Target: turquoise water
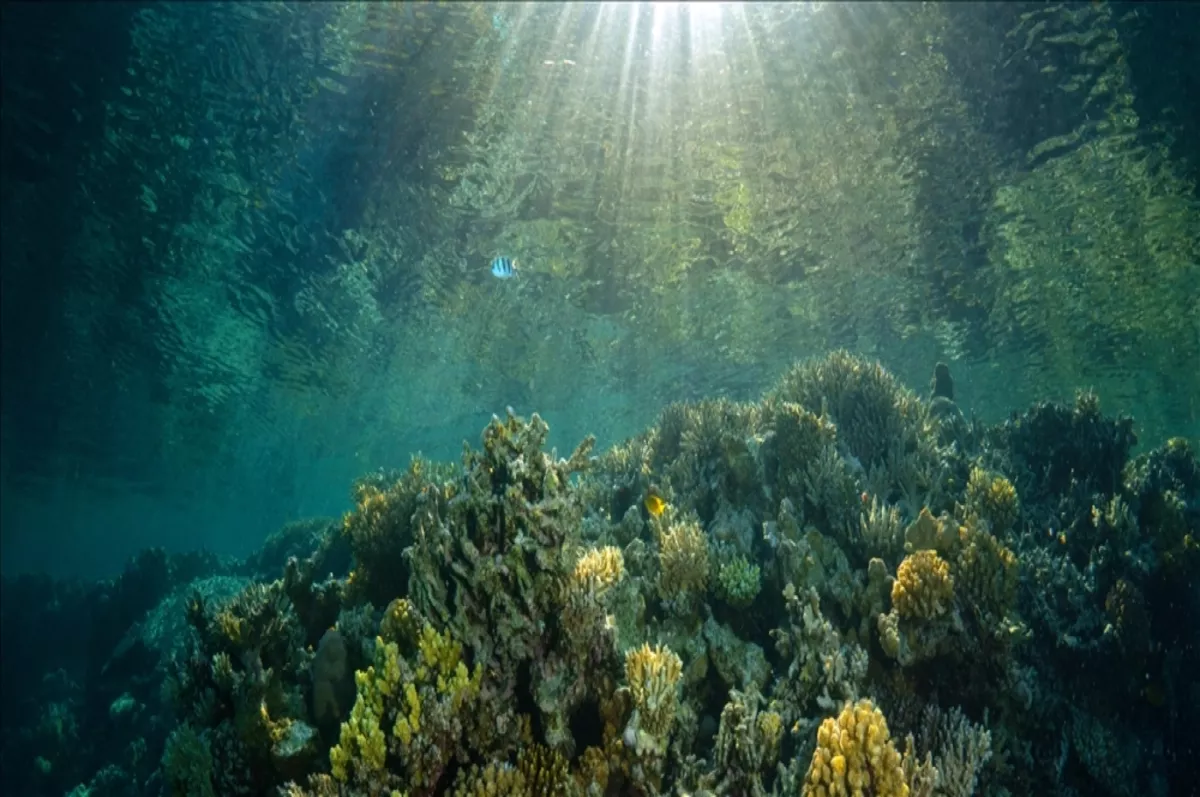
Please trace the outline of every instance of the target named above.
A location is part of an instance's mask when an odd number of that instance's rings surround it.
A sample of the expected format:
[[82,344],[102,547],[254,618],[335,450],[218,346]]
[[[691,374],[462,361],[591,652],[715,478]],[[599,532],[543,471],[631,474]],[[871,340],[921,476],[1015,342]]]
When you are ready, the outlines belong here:
[[[365,512],[356,479],[405,470],[414,456],[456,464],[494,417],[539,415],[550,425],[544,449],[565,458],[590,434],[612,484],[587,487],[585,541],[629,546],[635,538],[597,528],[638,503],[653,481],[715,541],[735,515],[755,533],[787,516],[767,472],[775,412],[765,400],[794,365],[844,351],[882,368],[929,407],[934,364],[949,365],[964,425],[940,456],[958,479],[934,509],[961,514],[971,465],[1010,478],[1025,502],[1006,543],[1023,563],[1022,590],[1034,591],[1051,555],[1070,559],[1096,618],[1135,591],[1154,612],[1177,598],[1197,511],[1186,484],[1126,475],[1119,486],[1049,489],[1019,428],[1044,430],[1048,462],[1090,464],[1101,438],[1116,467],[1156,450],[1170,464],[1200,442],[1200,169],[1196,5],[1164,3],[284,3],[6,4],[3,28],[2,388],[0,392],[0,563],[8,586],[43,584],[21,600],[69,602],[124,572],[157,584],[87,644],[93,669],[152,605],[194,577],[276,579],[284,559],[267,539],[290,524]],[[1195,684],[1177,675],[1195,652],[1165,630],[1118,668],[1149,673],[1136,720],[1088,704],[1086,715],[1054,714],[1077,731],[1053,781],[1054,755],[1028,753],[1040,773],[1024,780],[994,763],[981,788],[996,795],[1061,785],[1060,793],[1181,793],[1187,750],[1174,729],[1136,759],[1123,792],[1077,739],[1119,747],[1105,726],[1195,728],[1178,717],[1197,707]],[[1133,527],[1177,530],[1135,578],[1094,552],[1110,542],[1081,538],[1079,551],[1034,552],[1116,496],[1134,509]],[[723,423],[698,419],[694,458],[657,453],[639,477],[613,463],[666,433],[672,403],[722,399],[761,408]],[[4,740],[19,793],[61,793],[94,777],[107,752],[71,770],[29,741],[31,721]],[[748,440],[769,507],[724,483],[706,498],[686,498],[701,473]],[[856,479],[852,497],[875,495],[908,527],[922,506],[899,484],[875,491],[870,458],[842,446],[837,455]],[[972,717],[1027,711],[966,687],[954,696]],[[1078,629],[1046,608],[1045,633],[1112,641],[1103,627]],[[695,709],[712,722],[689,752],[708,758],[724,700]],[[771,574],[775,553],[712,546],[718,564],[735,553]],[[1042,725],[1008,716],[992,738],[1031,739]],[[770,651],[781,582],[761,625],[745,636]],[[156,765],[172,722],[136,732]],[[87,692],[93,722],[123,693],[113,685]],[[124,763],[135,794],[170,785]],[[843,440],[869,418],[828,410]],[[665,782],[690,790],[676,749]],[[47,655],[29,670],[57,671],[65,655]],[[1091,395],[1110,426],[1091,427]],[[1023,761],[1018,742],[1006,741],[1004,761]],[[1056,435],[1088,437],[1075,455]],[[902,452],[940,438],[926,428]],[[515,261],[515,274],[493,272],[497,257]],[[889,717],[909,710],[879,695]],[[322,728],[321,761],[337,736]],[[1064,586],[1063,606],[1086,601]],[[1065,416],[1033,406],[1058,401]],[[911,688],[926,698],[932,675]]]

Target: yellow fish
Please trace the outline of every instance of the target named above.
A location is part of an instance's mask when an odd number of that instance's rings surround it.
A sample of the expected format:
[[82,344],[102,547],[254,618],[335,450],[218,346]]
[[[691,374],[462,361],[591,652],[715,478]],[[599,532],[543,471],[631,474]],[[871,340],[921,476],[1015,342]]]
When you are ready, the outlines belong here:
[[644,505],[648,513],[654,517],[660,517],[666,508],[667,504],[661,497],[654,493],[648,493],[644,500]]

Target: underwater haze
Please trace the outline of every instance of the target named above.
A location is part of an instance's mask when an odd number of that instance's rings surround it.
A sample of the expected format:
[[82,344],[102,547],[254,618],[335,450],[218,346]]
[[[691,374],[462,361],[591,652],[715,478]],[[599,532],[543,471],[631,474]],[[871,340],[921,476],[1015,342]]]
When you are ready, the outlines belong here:
[[3,3],[0,209],[0,568],[3,580],[0,793],[26,795],[864,795],[1193,795],[1200,768],[1200,62],[1200,3],[364,2]]

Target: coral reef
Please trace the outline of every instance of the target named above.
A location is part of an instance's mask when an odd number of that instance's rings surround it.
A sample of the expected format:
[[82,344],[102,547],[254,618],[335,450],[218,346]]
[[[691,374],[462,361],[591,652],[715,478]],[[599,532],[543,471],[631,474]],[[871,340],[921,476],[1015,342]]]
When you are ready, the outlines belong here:
[[896,750],[883,714],[867,699],[853,704],[847,703],[837,717],[824,720],[817,732],[817,747],[813,754],[802,794],[806,797],[836,797],[865,794],[883,797],[906,797],[928,793],[937,775],[930,773],[928,762],[921,767],[913,765],[910,754],[903,756]]
[[953,581],[950,575],[948,564],[933,550],[922,550],[909,555],[900,563],[891,593],[893,607],[900,616],[923,619],[933,619],[945,613],[953,600]]
[[[1194,581],[1200,569],[1200,469],[1191,444],[1178,438],[1132,459],[1131,422],[1106,418],[1088,394],[1069,407],[1042,403],[991,428],[962,414],[948,369],[937,367],[929,402],[906,389],[880,365],[843,352],[795,366],[761,403],[707,402],[668,405],[648,431],[593,457],[588,438],[566,459],[544,450],[549,426],[538,416],[493,418],[456,466],[414,459],[405,471],[368,475],[353,488],[353,508],[340,521],[290,524],[243,563],[145,553],[119,579],[89,588],[34,579],[4,580],[4,650],[28,650],[29,663],[5,656],[3,770],[6,790],[19,794],[542,795],[942,795],[1184,793],[1197,776],[1189,740],[1200,738],[1195,634],[1200,612]],[[75,636],[40,633],[50,627],[85,628]]]

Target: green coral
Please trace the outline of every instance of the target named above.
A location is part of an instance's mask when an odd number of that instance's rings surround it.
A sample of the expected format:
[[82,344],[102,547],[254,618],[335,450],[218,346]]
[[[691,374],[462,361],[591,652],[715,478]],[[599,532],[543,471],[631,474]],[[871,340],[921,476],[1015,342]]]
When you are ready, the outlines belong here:
[[342,724],[339,743],[330,750],[331,771],[335,779],[345,782],[352,779],[367,781],[375,774],[385,769],[387,745],[382,723],[388,703],[398,692],[402,676],[399,663],[399,649],[395,643],[386,643],[380,638],[376,638],[374,663],[366,669],[356,672],[357,698],[349,719]]
[[1000,535],[1008,531],[1016,521],[1019,515],[1019,499],[1015,488],[1009,480],[1001,475],[989,473],[981,468],[976,467],[971,470],[966,489],[966,504],[967,512],[976,515],[987,522],[993,534]]
[[746,608],[755,600],[761,588],[761,572],[758,566],[749,562],[743,555],[736,555],[732,561],[721,564],[718,570],[717,585],[717,594],[724,601],[737,608]]
[[330,750],[331,771],[335,780],[365,785],[392,782],[386,771],[389,754],[403,765],[403,783],[410,788],[426,789],[435,784],[452,756],[458,752],[471,702],[479,695],[483,669],[478,665],[472,673],[462,660],[462,646],[447,633],[440,633],[425,624],[417,642],[417,655],[412,663],[401,656],[398,644],[376,637],[374,664],[355,674],[359,694],[349,720],[342,725],[339,743]]
[[213,760],[208,741],[189,724],[185,723],[176,728],[167,739],[162,760],[162,766],[168,792],[175,797],[214,797],[213,777]]

